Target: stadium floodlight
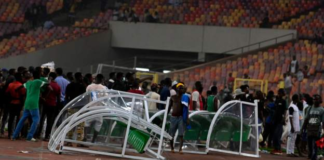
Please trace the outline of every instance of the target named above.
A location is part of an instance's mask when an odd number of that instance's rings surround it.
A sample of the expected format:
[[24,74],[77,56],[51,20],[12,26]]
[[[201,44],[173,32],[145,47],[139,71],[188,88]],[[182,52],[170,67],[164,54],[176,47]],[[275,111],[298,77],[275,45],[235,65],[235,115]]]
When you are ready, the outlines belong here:
[[142,71],[146,72],[151,71],[147,68],[134,68],[138,71]]

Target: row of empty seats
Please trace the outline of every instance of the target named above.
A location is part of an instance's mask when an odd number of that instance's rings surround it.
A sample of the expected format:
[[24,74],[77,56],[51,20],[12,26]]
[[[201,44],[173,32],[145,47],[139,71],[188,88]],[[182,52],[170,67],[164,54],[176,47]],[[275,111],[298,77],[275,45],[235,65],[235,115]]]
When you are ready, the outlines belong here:
[[[220,90],[226,85],[226,81],[224,81],[228,76],[229,73],[233,73],[233,77],[242,78],[244,74],[248,74],[251,79],[259,79],[268,80],[269,82],[268,90],[277,90],[279,87],[279,83],[283,78],[283,73],[285,73],[289,70],[289,66],[293,55],[295,55],[299,63],[300,68],[302,68],[306,65],[309,66],[309,74],[311,75],[308,79],[304,79],[301,85],[301,91],[312,94],[319,93],[320,87],[324,82],[323,80],[324,76],[321,72],[323,71],[324,67],[323,55],[324,51],[324,46],[320,44],[312,43],[307,40],[300,40],[300,42],[292,43],[291,42],[281,46],[263,51],[256,54],[245,56],[239,56],[238,58],[224,62],[218,61],[212,64],[205,65],[205,66],[174,73],[170,75],[173,79],[177,79],[185,83],[189,86],[193,86],[195,81],[202,81],[205,89],[204,94],[210,86],[214,80],[218,81],[217,85]],[[293,88],[293,92],[297,92],[297,83]]]
[[56,27],[49,30],[40,27],[35,30],[31,30],[26,34],[21,34],[18,36],[14,36],[9,39],[5,39],[0,42],[0,58],[5,58],[11,56],[18,55],[26,53],[33,52],[39,49],[45,48],[64,43],[68,41],[74,40],[83,37],[91,35],[89,34],[97,33],[102,30],[96,29],[77,28],[65,27]]
[[139,15],[140,19],[144,19],[145,14],[145,10],[148,10],[151,14],[158,13],[161,21],[165,23],[182,24],[209,25],[213,25],[243,27],[259,27],[259,25],[266,13],[269,13],[269,18],[270,22],[277,22],[286,18],[291,17],[320,5],[321,1],[317,0],[280,0],[276,1],[270,0],[181,0],[177,5],[169,4],[169,0],[132,0],[129,5],[124,5],[121,9],[121,11],[129,7],[134,10],[137,15]]
[[99,15],[95,16],[91,18],[90,19],[86,18],[81,21],[76,21],[73,26],[75,27],[90,28],[97,28],[106,29],[108,28],[108,24],[111,19],[112,21],[112,10],[108,10],[105,12],[100,12]]
[[311,39],[316,37],[316,33],[317,34],[322,36],[322,34],[324,31],[324,23],[323,18],[324,14],[324,10],[322,8],[315,12],[311,12],[307,15],[303,15],[296,19],[293,19],[287,22],[282,22],[280,25],[276,26],[275,27],[275,28],[286,29],[297,29],[298,32],[300,37],[303,38],[307,38]]
[[25,19],[25,13],[29,7],[31,7],[34,3],[46,6],[47,14],[51,14],[63,8],[63,0],[0,0],[0,22],[8,22],[23,23]]
[[23,24],[17,23],[0,23],[0,38],[6,35],[10,35],[9,34],[21,31],[23,28]]

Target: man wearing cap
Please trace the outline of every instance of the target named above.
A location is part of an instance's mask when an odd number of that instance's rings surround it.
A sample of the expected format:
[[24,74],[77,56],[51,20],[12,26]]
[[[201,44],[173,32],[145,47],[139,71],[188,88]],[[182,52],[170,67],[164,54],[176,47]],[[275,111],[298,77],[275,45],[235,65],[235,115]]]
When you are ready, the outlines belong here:
[[173,81],[171,87],[172,85],[170,92],[170,96],[173,97],[171,96],[176,95],[176,85],[179,83],[177,81]]
[[169,132],[172,137],[172,138],[171,142],[170,140],[171,152],[174,152],[174,148],[173,143],[175,134],[178,130],[178,136],[180,140],[179,151],[181,153],[182,153],[183,139],[186,124],[189,124],[188,113],[188,105],[190,101],[189,95],[185,94],[186,90],[186,89],[183,83],[177,83],[176,88],[177,94],[171,97],[171,103],[168,111],[169,113],[172,107],[172,112],[170,122],[171,120],[171,126]]

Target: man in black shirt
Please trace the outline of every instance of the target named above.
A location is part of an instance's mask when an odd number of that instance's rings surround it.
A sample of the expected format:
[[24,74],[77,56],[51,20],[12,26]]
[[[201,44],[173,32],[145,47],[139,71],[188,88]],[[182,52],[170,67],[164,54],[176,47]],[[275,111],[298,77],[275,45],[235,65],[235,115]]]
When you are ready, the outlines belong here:
[[81,73],[80,72],[76,72],[74,76],[75,80],[72,82],[67,86],[65,95],[65,99],[67,103],[69,102],[78,96],[86,92],[85,84],[84,86],[82,79],[83,81],[83,77]]
[[274,128],[274,133],[273,140],[274,150],[270,153],[275,154],[282,154],[281,147],[281,139],[283,131],[283,125],[285,125],[285,116],[287,108],[285,99],[283,97],[285,96],[285,92],[282,88],[278,90],[278,94],[275,103],[275,110],[273,122]]
[[119,72],[118,72],[116,76],[116,78],[114,82],[114,84],[112,88],[115,90],[120,91],[126,91],[125,86],[125,82],[124,84],[123,77],[124,79],[123,73]]

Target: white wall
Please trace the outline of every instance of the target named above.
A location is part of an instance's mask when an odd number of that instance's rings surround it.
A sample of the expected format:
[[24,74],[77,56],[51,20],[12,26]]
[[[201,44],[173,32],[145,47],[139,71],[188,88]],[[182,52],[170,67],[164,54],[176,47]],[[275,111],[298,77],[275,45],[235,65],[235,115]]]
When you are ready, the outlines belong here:
[[[112,35],[112,47],[143,49],[163,50],[176,51],[195,52],[216,53],[220,53],[266,40],[288,34],[294,33],[296,38],[296,30],[283,30],[248,28],[234,28],[228,27],[206,26],[182,25],[162,24],[140,23],[130,23],[111,21],[110,24],[113,34]],[[278,39],[278,42],[283,42],[293,37],[292,36]],[[263,47],[272,45],[276,42],[273,40],[272,42],[268,42],[261,45]],[[250,50],[254,48],[253,45]]]

